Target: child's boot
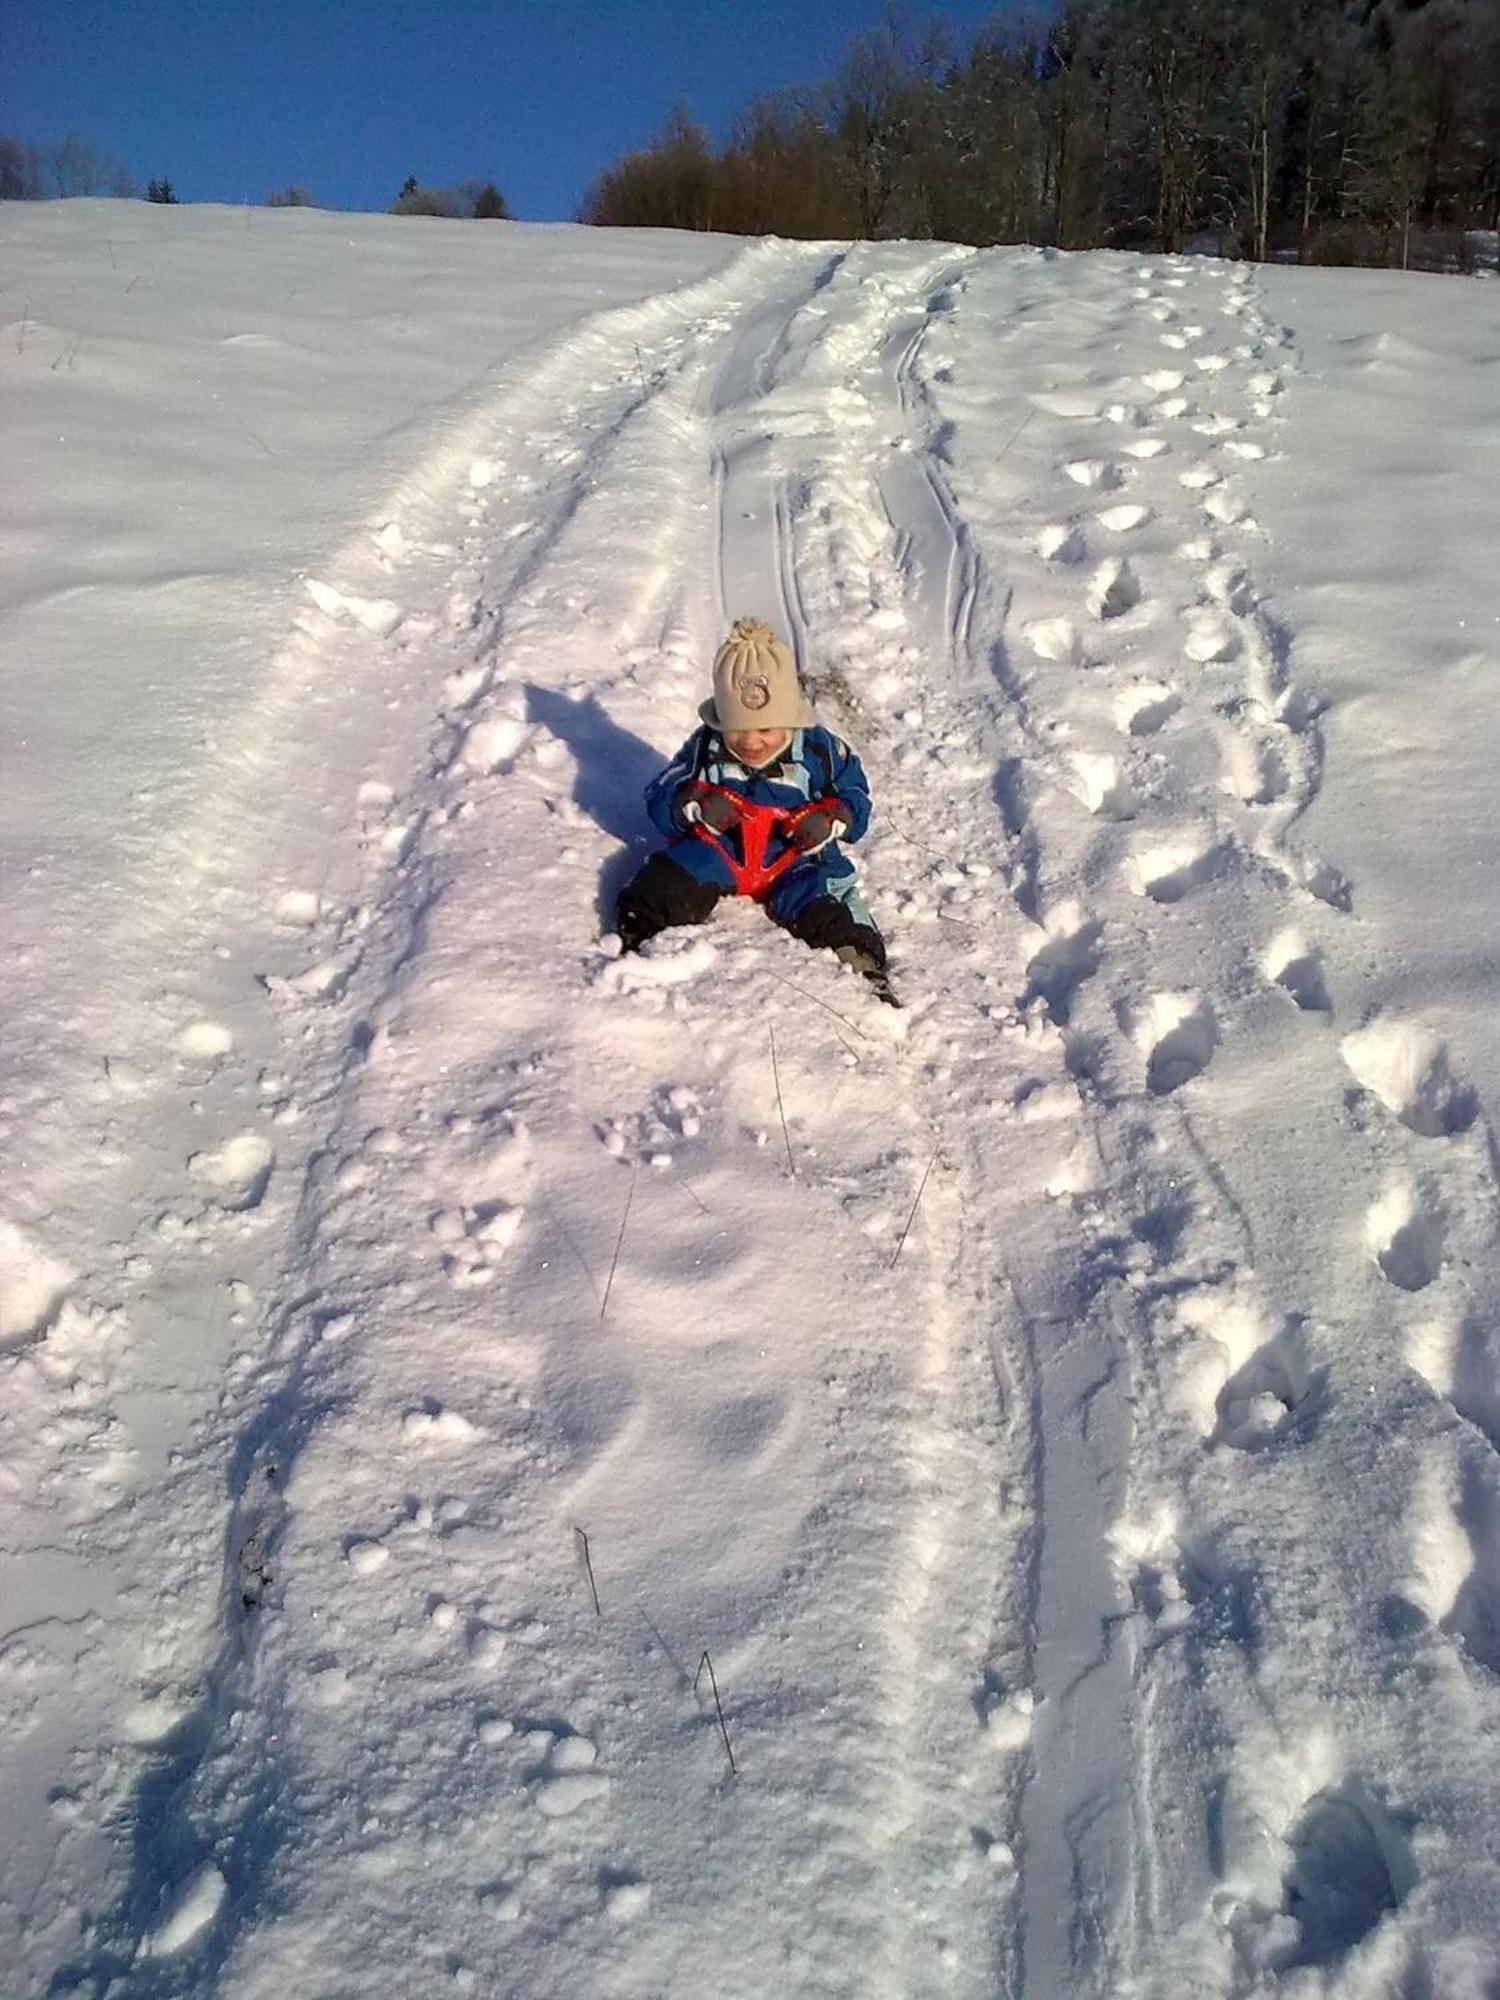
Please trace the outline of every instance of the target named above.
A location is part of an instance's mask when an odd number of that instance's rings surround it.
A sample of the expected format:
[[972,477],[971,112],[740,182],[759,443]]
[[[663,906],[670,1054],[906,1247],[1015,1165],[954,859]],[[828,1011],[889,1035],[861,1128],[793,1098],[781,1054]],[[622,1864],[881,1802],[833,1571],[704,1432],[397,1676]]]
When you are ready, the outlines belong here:
[[887,1004],[897,1007],[901,1004],[892,987],[884,959],[864,945],[850,942],[835,947],[834,956],[857,972],[869,982],[879,998]]

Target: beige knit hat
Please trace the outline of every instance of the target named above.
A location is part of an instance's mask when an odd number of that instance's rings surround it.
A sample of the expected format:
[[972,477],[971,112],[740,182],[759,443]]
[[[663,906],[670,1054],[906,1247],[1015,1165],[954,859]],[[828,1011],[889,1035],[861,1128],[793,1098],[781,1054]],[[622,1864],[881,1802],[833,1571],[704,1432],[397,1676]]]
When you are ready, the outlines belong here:
[[814,726],[816,717],[801,688],[792,651],[764,622],[754,618],[740,618],[716,656],[713,669],[714,693],[700,708],[700,715],[707,724],[726,732],[767,729],[794,729]]

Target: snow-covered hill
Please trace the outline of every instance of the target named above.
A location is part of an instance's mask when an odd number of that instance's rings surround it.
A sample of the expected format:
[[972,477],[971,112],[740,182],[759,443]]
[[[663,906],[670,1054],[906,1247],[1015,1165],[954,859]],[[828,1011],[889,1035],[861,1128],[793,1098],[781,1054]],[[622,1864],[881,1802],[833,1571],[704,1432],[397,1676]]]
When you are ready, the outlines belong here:
[[[6,1994],[680,1996],[1484,1996],[1500,1981],[1500,1336],[1496,831],[1500,346],[1489,283],[913,244],[857,247],[74,202],[6,208],[0,718],[4,954],[0,1219],[0,1950]],[[878,801],[861,864],[908,1006],[898,1015],[743,906],[623,962],[603,943],[614,888],[648,844],[640,787],[691,728],[716,638],[744,611],[789,631],[823,714],[857,741]]]

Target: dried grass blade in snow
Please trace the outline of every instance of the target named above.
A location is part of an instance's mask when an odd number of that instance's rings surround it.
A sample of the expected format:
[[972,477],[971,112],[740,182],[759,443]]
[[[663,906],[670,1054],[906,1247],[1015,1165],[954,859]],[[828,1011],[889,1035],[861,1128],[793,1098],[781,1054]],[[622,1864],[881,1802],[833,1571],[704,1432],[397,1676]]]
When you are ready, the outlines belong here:
[[717,1718],[731,1773],[737,1777],[738,1772],[727,1728],[727,1724],[709,1651],[705,1649],[702,1655],[694,1679],[693,1688],[696,1695],[703,1672],[707,1670],[714,1701]]
[[929,1177],[937,1157],[936,1149],[928,1161],[906,1222],[892,1256],[890,1269],[894,1267],[902,1252],[906,1240],[915,1219]]
[[782,1093],[773,1025],[770,1030],[770,1049],[777,1106],[783,1134],[789,1170],[795,1178],[796,1168],[789,1133]]
[[600,1317],[601,1323],[606,1314],[635,1190],[637,1169],[633,1163],[630,1183],[601,1305]]

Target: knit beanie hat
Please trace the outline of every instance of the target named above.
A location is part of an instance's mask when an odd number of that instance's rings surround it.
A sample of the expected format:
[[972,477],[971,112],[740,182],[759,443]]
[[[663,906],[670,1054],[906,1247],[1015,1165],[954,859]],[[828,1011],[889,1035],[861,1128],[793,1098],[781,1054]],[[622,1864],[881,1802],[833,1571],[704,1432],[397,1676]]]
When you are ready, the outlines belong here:
[[702,720],[724,732],[813,727],[816,718],[800,687],[793,652],[765,623],[752,617],[738,619],[715,659],[713,672],[714,694],[700,709]]

